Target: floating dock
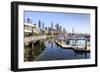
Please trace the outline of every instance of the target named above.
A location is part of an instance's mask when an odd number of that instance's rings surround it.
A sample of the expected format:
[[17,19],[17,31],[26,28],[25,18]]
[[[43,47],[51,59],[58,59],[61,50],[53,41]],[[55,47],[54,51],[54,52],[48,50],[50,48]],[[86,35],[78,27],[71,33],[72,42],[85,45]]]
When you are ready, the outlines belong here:
[[65,48],[72,48],[72,46],[68,45],[63,41],[59,42],[60,41],[55,40],[55,43],[59,45],[60,47]]
[[59,45],[60,47],[68,49],[72,49],[77,52],[90,52],[90,46],[87,46],[86,50],[85,47],[86,46],[76,46],[68,45],[63,41],[59,41],[55,40],[55,43]]

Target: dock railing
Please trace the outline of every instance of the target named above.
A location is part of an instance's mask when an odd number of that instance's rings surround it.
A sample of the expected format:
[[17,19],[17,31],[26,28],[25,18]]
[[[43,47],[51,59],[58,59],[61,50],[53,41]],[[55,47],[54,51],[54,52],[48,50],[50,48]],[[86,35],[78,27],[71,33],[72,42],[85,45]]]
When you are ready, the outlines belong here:
[[24,44],[34,41],[43,40],[41,39],[46,39],[46,35],[42,35],[44,36],[34,36],[24,37]]

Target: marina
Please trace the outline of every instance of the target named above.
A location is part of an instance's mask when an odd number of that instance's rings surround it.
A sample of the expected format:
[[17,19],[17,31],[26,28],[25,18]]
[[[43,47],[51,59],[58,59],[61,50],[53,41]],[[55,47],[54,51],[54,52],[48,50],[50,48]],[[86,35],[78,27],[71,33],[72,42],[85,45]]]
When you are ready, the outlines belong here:
[[[78,59],[86,59],[90,58],[90,57],[89,53],[90,55],[90,49],[88,48],[89,49],[84,49],[84,46],[74,46],[68,45],[63,41],[60,42],[55,39],[57,38],[51,38],[53,39],[49,38],[49,39],[42,40],[41,38],[41,42],[39,39],[38,43],[34,42],[31,42],[30,45],[33,45],[29,48],[25,48],[28,50],[29,49],[32,51],[30,57],[27,58],[26,61],[41,61],[56,60],[63,60]],[[43,42],[45,47],[42,49],[43,48],[39,48],[39,43],[40,43]],[[27,47],[29,45],[28,43]],[[32,58],[31,60],[29,59]]]
[[90,52],[90,46],[85,46],[87,47],[83,46],[75,46],[67,45],[64,41],[60,41],[60,42],[56,40],[55,39],[56,45],[57,43],[60,47],[68,49],[68,48],[72,49],[76,51],[85,52]]
[[[27,12],[26,10],[25,14],[24,23],[24,60],[25,62],[32,61],[41,61],[58,60],[65,60],[82,59],[89,59],[90,57],[91,50],[91,46],[90,41],[91,43],[90,37],[91,39],[90,33],[88,29],[89,29],[88,27],[84,21],[82,22],[78,21],[81,19],[78,17],[82,16],[89,17],[89,15],[72,14],[68,14],[58,13],[56,13],[60,15],[58,16],[54,13],[42,13],[43,15],[43,18],[39,17],[42,15],[40,15],[41,13],[40,12]],[[68,19],[71,18],[69,21],[71,22],[69,24],[67,20],[64,19],[66,18]],[[74,20],[77,18],[77,22],[75,21]],[[86,19],[84,19],[84,20],[88,23]],[[85,24],[87,27],[84,27]],[[82,27],[80,26],[82,23]],[[51,18],[51,19],[49,18],[50,16]],[[75,25],[75,22],[77,23]],[[76,18],[75,18],[73,17],[77,17]],[[52,22],[51,20],[52,18]],[[69,18],[68,17],[69,15]],[[34,19],[35,18],[37,19]],[[73,19],[73,22],[72,21]],[[78,27],[79,26],[81,27]]]

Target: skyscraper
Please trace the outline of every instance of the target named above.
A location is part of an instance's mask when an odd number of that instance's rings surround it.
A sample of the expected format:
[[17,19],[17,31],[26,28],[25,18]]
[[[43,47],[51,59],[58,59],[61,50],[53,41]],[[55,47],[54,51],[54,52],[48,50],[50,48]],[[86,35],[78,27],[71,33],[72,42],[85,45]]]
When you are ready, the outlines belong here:
[[59,25],[58,22],[55,26],[57,31],[59,31]]
[[41,28],[41,21],[39,19],[38,24],[39,28]]
[[64,35],[66,33],[66,29],[64,27],[63,29]]
[[53,22],[51,22],[51,29],[53,29]]
[[32,23],[32,20],[29,18],[27,18],[27,23]]
[[44,25],[45,25],[43,21],[42,25],[42,29],[44,29]]

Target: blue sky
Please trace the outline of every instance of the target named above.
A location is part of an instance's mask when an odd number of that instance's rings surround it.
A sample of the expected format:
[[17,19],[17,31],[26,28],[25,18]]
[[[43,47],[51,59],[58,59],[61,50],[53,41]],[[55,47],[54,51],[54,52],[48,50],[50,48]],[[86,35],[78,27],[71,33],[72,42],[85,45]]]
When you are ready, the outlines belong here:
[[33,24],[37,24],[38,26],[38,22],[40,19],[42,23],[43,22],[46,24],[44,26],[46,27],[51,26],[51,22],[53,22],[53,25],[56,25],[56,23],[59,23],[60,27],[61,25],[63,29],[64,27],[68,32],[72,32],[72,28],[74,28],[74,31],[78,33],[90,33],[90,14],[76,13],[65,13],[51,12],[40,12],[28,11],[24,11],[24,19],[26,22],[27,18],[30,18],[31,19]]

